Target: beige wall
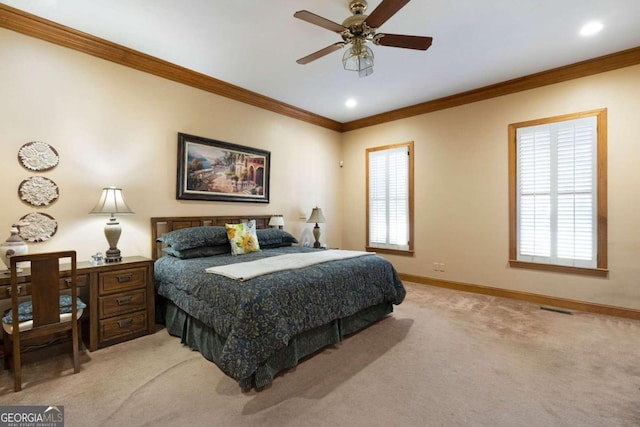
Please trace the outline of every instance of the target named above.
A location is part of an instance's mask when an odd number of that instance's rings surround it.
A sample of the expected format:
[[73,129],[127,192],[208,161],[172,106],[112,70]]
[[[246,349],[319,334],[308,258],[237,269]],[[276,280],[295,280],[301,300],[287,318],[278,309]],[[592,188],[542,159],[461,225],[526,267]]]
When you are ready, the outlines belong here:
[[[80,259],[88,259],[90,254],[107,249],[102,229],[108,218],[88,214],[97,201],[101,188],[110,185],[120,186],[135,215],[119,217],[124,232],[118,246],[124,255],[151,255],[149,218],[153,216],[188,215],[261,214],[281,213],[285,215],[285,228],[297,237],[310,225],[299,219],[301,213],[307,217],[316,204],[322,207],[328,222],[323,227],[322,241],[335,246],[341,245],[339,198],[334,190],[339,187],[340,134],[89,56],[0,28],[0,82],[1,87],[0,114],[1,185],[0,234],[2,242],[9,234],[10,225],[26,214],[35,211],[46,213],[58,219],[59,231],[50,241],[30,245],[30,252],[76,248]],[[271,204],[178,201],[175,197],[178,131],[271,151]],[[48,208],[35,208],[19,200],[17,189],[22,180],[33,175],[42,175],[55,181],[60,189],[60,199]],[[60,154],[60,164],[51,171],[35,173],[23,168],[17,160],[17,151],[23,144],[35,140],[47,142]]]
[[[639,309],[640,243],[638,178],[640,98],[638,94],[640,66],[633,67],[350,132],[340,134],[5,30],[0,28],[0,79],[3,97],[0,106],[1,181],[0,238],[4,240],[12,223],[31,211],[48,213],[59,221],[59,232],[48,242],[29,245],[31,252],[75,248],[82,260],[107,247],[101,228],[108,218],[88,215],[104,185],[122,186],[135,215],[120,217],[124,232],[119,245],[124,255],[150,255],[150,216],[284,213],[287,224],[285,228],[297,236],[310,226],[298,217],[321,205],[329,222],[323,226],[322,242],[348,249],[364,248],[365,148],[415,140],[416,162],[416,233],[415,258],[389,256],[400,272],[422,276]],[[609,278],[600,278],[512,269],[508,265],[507,124],[603,107],[609,110]],[[272,151],[270,205],[175,200],[177,131]],[[16,154],[22,144],[36,140],[46,141],[58,150],[62,162],[52,171],[37,174],[20,167]],[[60,188],[60,199],[48,208],[34,208],[20,201],[16,191],[22,179],[39,174],[54,180]],[[433,272],[432,262],[446,263],[446,272]]]
[[[640,65],[589,77],[350,132],[343,136],[344,178],[343,202],[345,218],[365,218],[365,148],[415,140],[415,238],[415,257],[388,256],[400,272],[420,276],[527,292],[623,307],[640,308],[640,194],[638,190],[640,149]],[[508,267],[508,187],[507,126],[511,123],[588,110],[608,108],[608,196],[609,278],[602,278],[515,269]],[[361,249],[365,241],[365,224],[354,220],[345,230],[342,240],[346,248]],[[445,273],[432,271],[433,262],[445,262]]]

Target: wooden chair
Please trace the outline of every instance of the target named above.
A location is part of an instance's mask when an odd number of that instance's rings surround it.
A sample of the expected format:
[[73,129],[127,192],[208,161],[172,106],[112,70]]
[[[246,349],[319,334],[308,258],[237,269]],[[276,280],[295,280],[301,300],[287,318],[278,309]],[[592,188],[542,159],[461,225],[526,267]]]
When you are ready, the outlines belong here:
[[[79,324],[78,320],[82,313],[78,306],[85,307],[77,298],[76,251],[62,251],[57,252],[14,256],[10,258],[12,317],[10,324],[3,321],[3,335],[5,358],[5,369],[9,367],[10,353],[12,357],[14,378],[14,390],[19,392],[22,388],[21,365],[21,340],[57,335],[63,332],[71,332],[73,352],[74,373],[78,373],[80,369],[79,358]],[[27,313],[22,316],[16,315],[28,307],[28,302],[19,303],[21,288],[18,283],[17,264],[22,262],[31,262],[30,300],[32,309],[32,317]],[[70,277],[61,279],[60,272],[60,259],[70,259],[71,263]],[[65,283],[70,289],[71,297],[65,296],[61,293],[61,283],[63,288]],[[24,309],[19,311],[19,305]]]

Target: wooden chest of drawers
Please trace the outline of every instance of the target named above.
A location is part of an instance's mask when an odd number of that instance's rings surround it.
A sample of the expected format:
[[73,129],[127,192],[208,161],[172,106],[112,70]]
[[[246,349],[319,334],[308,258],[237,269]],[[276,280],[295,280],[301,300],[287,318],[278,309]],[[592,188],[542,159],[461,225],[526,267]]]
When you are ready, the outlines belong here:
[[84,323],[83,332],[86,343],[90,351],[154,332],[155,326],[153,277],[153,264],[152,260],[139,257],[123,258],[122,262],[89,267],[89,294],[80,296],[88,299],[89,311],[89,322]]

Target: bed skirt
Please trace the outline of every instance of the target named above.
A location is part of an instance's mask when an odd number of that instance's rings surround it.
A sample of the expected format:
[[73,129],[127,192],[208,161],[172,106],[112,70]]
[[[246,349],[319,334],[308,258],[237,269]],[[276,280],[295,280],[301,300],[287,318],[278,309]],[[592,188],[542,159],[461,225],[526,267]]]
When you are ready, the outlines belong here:
[[[327,346],[337,344],[342,341],[345,337],[362,329],[393,312],[393,304],[385,302],[365,309],[348,317],[335,320],[330,323],[302,333],[294,337],[287,346],[274,354],[249,377],[238,381],[241,388],[246,390],[254,387],[258,390],[271,383],[278,372],[296,366],[301,359]],[[226,338],[219,335],[211,328],[189,315],[171,302],[163,298],[157,298],[163,300],[163,305],[157,313],[164,313],[163,321],[169,334],[180,337],[182,343],[199,352],[207,359],[217,364]]]

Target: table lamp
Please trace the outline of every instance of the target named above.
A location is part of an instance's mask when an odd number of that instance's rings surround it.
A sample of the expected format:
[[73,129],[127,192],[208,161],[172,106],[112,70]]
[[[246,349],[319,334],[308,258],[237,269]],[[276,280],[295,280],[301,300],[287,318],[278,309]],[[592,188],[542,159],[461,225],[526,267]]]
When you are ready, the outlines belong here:
[[121,188],[111,187],[103,188],[99,201],[89,214],[106,214],[110,215],[110,219],[105,226],[104,232],[110,248],[106,251],[105,262],[120,262],[122,259],[120,250],[116,247],[121,234],[121,228],[115,217],[115,214],[133,214],[134,212],[129,208],[124,200]]
[[268,224],[271,227],[276,228],[283,229],[284,224],[284,220],[282,216],[272,216]]
[[326,220],[322,212],[321,208],[317,207],[313,208],[310,216],[307,221],[307,223],[316,223],[313,229],[313,233],[315,240],[313,248],[321,248],[321,244],[319,240],[320,236],[320,230],[319,223],[325,223]]

